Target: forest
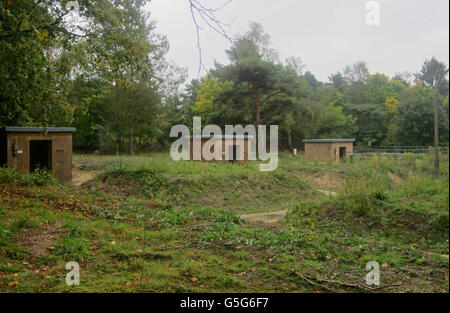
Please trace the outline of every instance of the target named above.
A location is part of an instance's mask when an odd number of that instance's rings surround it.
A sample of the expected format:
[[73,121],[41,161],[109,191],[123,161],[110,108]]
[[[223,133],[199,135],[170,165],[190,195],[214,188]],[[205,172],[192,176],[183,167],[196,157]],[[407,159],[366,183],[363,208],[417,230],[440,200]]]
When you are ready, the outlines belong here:
[[299,56],[292,56],[283,61],[261,23],[251,21],[246,32],[222,38],[229,41],[229,49],[223,52],[230,60],[224,64],[216,62],[214,68],[208,70],[200,64],[198,78],[188,81],[188,71],[167,58],[170,45],[167,38],[156,31],[156,23],[144,9],[150,0],[118,0],[78,1],[77,13],[66,1],[1,1],[0,8],[0,61],[0,126],[69,126],[78,128],[74,140],[74,149],[78,152],[108,154],[126,153],[131,154],[167,150],[171,142],[169,135],[172,126],[180,124],[191,126],[193,116],[201,116],[204,123],[222,126],[229,124],[252,124],[279,125],[280,149],[301,148],[304,138],[355,138],[358,145],[393,146],[430,146],[434,144],[434,112],[433,101],[436,96],[439,116],[440,146],[448,146],[449,140],[449,90],[447,65],[431,56],[413,73],[403,72],[391,77],[381,73],[372,73],[364,60],[357,60],[340,71],[329,76],[328,81],[319,81]]

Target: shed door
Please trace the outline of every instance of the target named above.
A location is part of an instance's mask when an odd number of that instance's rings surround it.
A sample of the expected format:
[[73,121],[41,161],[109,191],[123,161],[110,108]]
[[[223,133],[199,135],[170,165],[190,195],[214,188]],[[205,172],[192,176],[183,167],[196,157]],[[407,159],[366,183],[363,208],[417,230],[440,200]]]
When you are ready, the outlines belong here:
[[232,145],[234,146],[229,146],[228,152],[229,156],[228,158],[230,162],[236,162],[239,158],[240,153],[238,145]]
[[347,154],[346,147],[340,147],[339,150],[339,154],[340,160],[345,160],[347,156]]
[[30,141],[30,172],[34,172],[38,169],[46,169],[50,171],[52,170],[52,165],[51,167],[52,161],[52,142],[49,140],[38,140],[36,141]]

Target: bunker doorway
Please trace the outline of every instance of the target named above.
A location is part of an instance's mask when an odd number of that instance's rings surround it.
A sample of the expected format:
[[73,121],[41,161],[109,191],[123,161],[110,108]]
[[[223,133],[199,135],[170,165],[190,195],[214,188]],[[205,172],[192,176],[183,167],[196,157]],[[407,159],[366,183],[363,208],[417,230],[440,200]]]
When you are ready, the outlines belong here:
[[34,172],[38,169],[46,169],[50,171],[52,170],[51,166],[52,162],[52,142],[48,140],[38,140],[34,141],[30,141],[30,172]]
[[239,155],[239,146],[235,145],[231,146],[230,145],[228,151],[229,155],[229,162],[230,162],[234,163],[238,161]]
[[345,160],[347,156],[346,149],[346,147],[340,147],[339,150],[339,156],[340,160]]

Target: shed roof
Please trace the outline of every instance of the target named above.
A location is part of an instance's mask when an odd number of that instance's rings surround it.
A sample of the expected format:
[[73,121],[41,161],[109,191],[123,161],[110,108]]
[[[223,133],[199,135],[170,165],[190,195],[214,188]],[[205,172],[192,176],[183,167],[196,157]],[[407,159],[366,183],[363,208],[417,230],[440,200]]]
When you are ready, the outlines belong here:
[[355,141],[355,139],[306,139],[302,141],[305,143],[354,143]]
[[44,133],[42,132],[51,133],[72,133],[76,132],[76,128],[66,127],[46,127],[48,128],[40,127],[2,127],[4,128],[0,128],[0,130],[2,130],[6,132],[27,133]]

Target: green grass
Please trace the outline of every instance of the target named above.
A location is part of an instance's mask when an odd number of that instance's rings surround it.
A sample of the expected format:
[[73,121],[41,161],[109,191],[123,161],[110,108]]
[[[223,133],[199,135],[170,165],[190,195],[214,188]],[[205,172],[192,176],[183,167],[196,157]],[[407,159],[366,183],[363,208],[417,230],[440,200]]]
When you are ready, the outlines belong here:
[[[245,165],[174,162],[166,154],[152,156],[122,157],[75,156],[75,162],[98,172],[98,178],[81,188],[59,185],[52,180],[34,183],[29,174],[22,174],[6,169],[0,170],[0,290],[11,292],[312,292],[325,290],[293,275],[292,270],[314,277],[362,284],[366,275],[365,266],[370,260],[381,263],[381,284],[402,283],[399,287],[380,291],[403,292],[448,292],[448,257],[448,245],[449,221],[448,164],[443,163],[441,177],[436,180],[431,177],[433,157],[407,155],[403,160],[390,160],[378,158],[339,163],[308,162],[304,158],[281,155],[279,168],[274,173],[260,173],[255,162]],[[287,217],[271,227],[244,223],[238,214],[289,210]],[[65,283],[65,264],[69,261],[79,261],[81,268],[81,286],[68,287]],[[326,196],[316,191],[326,187],[314,185],[321,176],[334,177],[340,181],[337,197]],[[54,236],[38,256],[30,245],[30,236]],[[336,290],[344,292],[361,291],[357,289],[346,289],[334,284]]]

